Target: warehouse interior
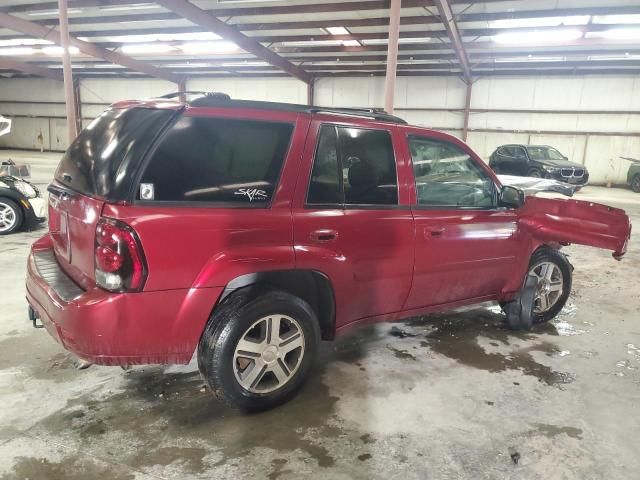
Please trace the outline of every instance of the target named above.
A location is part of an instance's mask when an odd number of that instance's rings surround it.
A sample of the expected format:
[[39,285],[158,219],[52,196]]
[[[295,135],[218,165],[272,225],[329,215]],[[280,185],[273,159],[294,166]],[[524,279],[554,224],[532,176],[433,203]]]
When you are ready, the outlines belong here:
[[[506,330],[502,311],[497,304],[479,305],[364,327],[322,344],[312,375],[295,399],[273,410],[248,415],[228,408],[214,399],[199,374],[195,357],[188,365],[115,367],[92,365],[75,357],[28,320],[24,289],[30,245],[48,232],[45,223],[0,238],[0,479],[40,479],[299,478],[304,475],[330,479],[408,478],[593,479],[634,478],[640,466],[640,448],[635,437],[640,428],[640,347],[637,237],[632,234],[624,260],[616,262],[607,251],[577,244],[563,248],[575,270],[570,298],[558,317],[525,333]],[[238,99],[340,108],[382,109],[415,125],[448,133],[465,142],[485,163],[503,145],[549,145],[590,173],[588,182],[572,198],[622,208],[634,224],[640,220],[640,199],[632,181],[640,175],[640,6],[636,0],[350,0],[346,1],[188,0],[5,0],[0,3],[0,115],[11,122],[10,130],[0,137],[0,162],[29,166],[27,178],[44,194],[64,153],[77,135],[114,102],[155,98],[174,92],[221,92]]]

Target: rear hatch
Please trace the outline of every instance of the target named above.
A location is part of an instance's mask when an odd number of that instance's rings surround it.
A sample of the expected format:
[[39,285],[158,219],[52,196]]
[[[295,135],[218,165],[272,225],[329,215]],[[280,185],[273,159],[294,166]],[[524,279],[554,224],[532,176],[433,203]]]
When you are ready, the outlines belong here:
[[86,289],[95,284],[94,245],[96,227],[105,202],[126,202],[132,195],[133,184],[145,155],[154,142],[176,114],[177,107],[163,109],[134,106],[128,104],[126,108],[112,108],[104,112],[82,131],[64,155],[56,171],[54,181],[49,188],[49,228],[53,241],[55,254],[60,265],[79,285]]

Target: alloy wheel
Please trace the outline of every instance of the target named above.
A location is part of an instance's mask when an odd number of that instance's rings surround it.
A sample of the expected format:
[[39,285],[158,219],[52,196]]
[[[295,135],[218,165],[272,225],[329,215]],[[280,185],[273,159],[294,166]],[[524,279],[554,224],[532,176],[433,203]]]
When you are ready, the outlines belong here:
[[552,262],[540,262],[532,267],[529,273],[537,278],[537,285],[534,299],[535,303],[534,308],[534,313],[539,314],[543,314],[550,310],[558,301],[562,295],[564,284],[563,274],[559,266]]
[[17,216],[15,210],[9,205],[3,202],[0,202],[0,232],[5,232],[10,230],[14,227],[17,220]]
[[272,392],[284,386],[291,380],[301,364],[304,355],[305,343],[304,333],[299,323],[288,315],[276,314],[258,319],[242,336],[235,348],[233,362],[234,373],[237,381],[244,389],[252,393],[264,394]]

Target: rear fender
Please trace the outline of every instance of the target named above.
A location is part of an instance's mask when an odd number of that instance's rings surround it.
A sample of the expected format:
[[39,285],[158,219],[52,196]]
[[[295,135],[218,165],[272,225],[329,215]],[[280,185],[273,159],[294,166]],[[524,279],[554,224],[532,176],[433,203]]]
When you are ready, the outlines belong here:
[[631,230],[631,223],[624,210],[595,203],[570,199],[553,199],[533,197],[528,197],[525,204],[520,211],[520,225],[523,230],[528,230],[532,237],[540,242],[551,244],[555,243],[566,244],[573,243],[611,250],[615,259],[619,260],[626,252]]

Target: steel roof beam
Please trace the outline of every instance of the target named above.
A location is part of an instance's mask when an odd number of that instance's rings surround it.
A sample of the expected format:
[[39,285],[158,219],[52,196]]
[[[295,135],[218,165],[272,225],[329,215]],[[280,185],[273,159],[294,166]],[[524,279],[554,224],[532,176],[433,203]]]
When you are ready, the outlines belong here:
[[467,84],[472,83],[472,72],[462,39],[462,37],[458,29],[455,18],[448,0],[435,0],[436,6],[438,8],[438,12],[448,34],[449,40],[457,56]]
[[63,81],[63,77],[61,73],[54,70],[29,63],[17,61],[15,59],[2,56],[0,56],[0,69],[13,70],[22,72],[28,74],[59,81]]
[[[80,40],[74,37],[69,37],[70,43],[84,53],[88,55],[106,60],[146,74],[150,76],[167,80],[174,83],[179,83],[182,78],[168,71],[161,69],[142,61],[137,60],[117,52],[108,50],[93,43]],[[62,42],[61,34],[57,30],[45,27],[33,22],[0,12],[0,26],[37,38],[48,40],[60,46]]]
[[307,83],[311,83],[313,77],[307,72],[279,55],[252,38],[247,36],[216,18],[200,8],[185,0],[155,0],[160,5],[161,5],[193,23],[202,27],[220,36],[224,39],[232,42],[242,49],[271,64],[283,70],[293,76]]

